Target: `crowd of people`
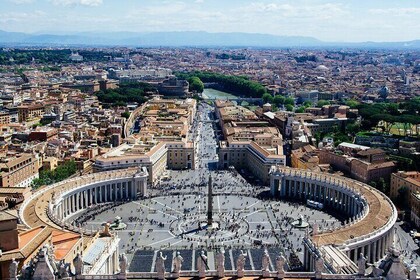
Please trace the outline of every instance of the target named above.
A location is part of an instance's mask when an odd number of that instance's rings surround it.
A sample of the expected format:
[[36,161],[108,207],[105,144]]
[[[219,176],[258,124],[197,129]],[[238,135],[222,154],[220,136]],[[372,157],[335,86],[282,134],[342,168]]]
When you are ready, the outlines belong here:
[[[216,144],[219,136],[214,132],[214,123],[209,122],[213,117],[204,106],[200,106],[198,113],[199,117],[193,124],[190,136],[198,139],[197,151],[198,155],[198,164],[194,170],[167,171],[167,180],[157,180],[155,185],[150,188],[148,197],[132,202],[129,206],[110,203],[97,205],[86,211],[72,222],[85,226],[87,222],[98,220],[98,216],[113,219],[116,215],[121,216],[128,225],[128,233],[126,238],[123,232],[119,235],[122,239],[120,247],[123,251],[132,252],[138,249],[189,249],[210,248],[216,246],[228,248],[250,248],[273,247],[280,248],[285,255],[301,256],[302,241],[305,234],[305,230],[295,228],[292,223],[300,213],[304,220],[312,224],[316,222],[320,229],[332,227],[340,223],[337,219],[327,214],[319,215],[320,211],[316,211],[298,203],[288,203],[277,201],[263,195],[269,193],[269,188],[255,183],[245,179],[246,175],[245,171],[232,168],[228,170],[218,170],[210,167],[210,163],[217,162]],[[208,183],[211,176],[212,183],[213,202],[212,206],[213,224],[207,224]],[[314,221],[314,217],[317,213],[320,218]]]

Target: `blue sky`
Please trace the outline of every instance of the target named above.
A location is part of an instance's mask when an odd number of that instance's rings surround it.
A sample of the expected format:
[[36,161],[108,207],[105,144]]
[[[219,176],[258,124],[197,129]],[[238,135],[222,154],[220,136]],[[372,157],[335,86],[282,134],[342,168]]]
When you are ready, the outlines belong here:
[[366,41],[396,41],[420,39],[420,0],[257,0],[181,0],[177,1],[161,0],[0,0],[0,29],[7,31],[53,33],[69,33],[91,31],[130,31],[139,32],[172,31],[244,32],[284,35],[312,36],[325,41],[345,41],[349,42]]

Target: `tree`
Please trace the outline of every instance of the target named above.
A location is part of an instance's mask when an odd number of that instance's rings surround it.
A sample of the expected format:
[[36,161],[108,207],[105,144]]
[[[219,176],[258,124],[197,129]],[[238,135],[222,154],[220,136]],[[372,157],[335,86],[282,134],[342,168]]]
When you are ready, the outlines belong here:
[[360,103],[357,101],[353,99],[349,99],[351,100],[346,101],[346,105],[353,109],[354,108],[356,108]]
[[126,111],[122,113],[121,112],[121,117],[123,117],[127,119],[130,117],[130,112]]
[[156,88],[149,84],[145,83],[130,83],[128,84],[120,84],[119,88],[112,89],[108,89],[104,91],[99,91],[95,93],[98,98],[99,102],[105,103],[112,104],[112,106],[125,106],[129,102],[135,102],[141,104],[147,100],[145,96],[147,94],[150,92],[157,92]]
[[176,78],[188,80],[192,77],[198,77],[202,82],[207,83],[216,83],[224,90],[231,93],[235,94],[239,94],[248,97],[262,98],[262,97],[267,91],[265,87],[259,83],[251,80],[245,76],[240,76],[226,75],[218,73],[211,72],[197,71],[191,72],[175,72]]
[[330,101],[324,100],[319,100],[317,103],[317,107],[321,108],[322,107],[326,105],[330,105],[331,104]]
[[189,90],[192,92],[202,93],[204,89],[204,83],[199,79],[201,78],[196,77],[192,77],[188,79],[189,85]]
[[281,95],[275,95],[273,101],[274,104],[278,106],[283,105],[285,102],[285,97]]
[[350,123],[348,124],[347,124],[345,128],[346,132],[352,135],[354,135],[360,131],[360,125],[357,123]]
[[395,115],[399,114],[399,110],[398,112],[399,107],[398,104],[394,103],[389,103],[387,106],[387,110],[389,114],[394,115]]
[[290,105],[294,106],[295,102],[295,100],[293,98],[289,97],[287,99],[286,97],[284,104],[286,105]]
[[287,111],[293,111],[294,108],[293,105],[287,104],[285,106]]
[[407,110],[410,114],[418,114],[420,110],[420,97],[416,97],[414,98],[413,98],[403,104],[402,107]]
[[39,178],[33,180],[31,186],[32,184],[32,188],[36,189],[44,185],[49,185],[54,183],[59,182],[67,178],[77,172],[77,166],[74,160],[66,162],[65,163],[57,167],[54,171],[46,170],[40,171]]
[[374,181],[372,181],[368,183],[369,185],[376,189],[377,187],[377,183]]
[[385,181],[383,177],[380,177],[377,183],[377,189],[382,192],[386,194],[388,194],[389,190],[389,186],[388,185]]
[[273,101],[273,96],[271,94],[267,93],[263,94],[262,98],[264,102],[265,103],[272,103]]
[[303,104],[305,108],[311,107],[313,105],[311,101],[305,101]]
[[304,107],[300,107],[296,109],[295,112],[296,113],[304,113],[305,112],[305,108]]

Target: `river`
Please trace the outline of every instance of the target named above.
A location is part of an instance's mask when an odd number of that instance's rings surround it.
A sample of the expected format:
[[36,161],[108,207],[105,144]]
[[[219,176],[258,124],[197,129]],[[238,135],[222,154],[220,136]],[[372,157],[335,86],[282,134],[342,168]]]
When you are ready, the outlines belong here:
[[202,97],[205,99],[234,99],[238,98],[238,97],[229,93],[217,90],[210,88],[205,88],[202,94]]

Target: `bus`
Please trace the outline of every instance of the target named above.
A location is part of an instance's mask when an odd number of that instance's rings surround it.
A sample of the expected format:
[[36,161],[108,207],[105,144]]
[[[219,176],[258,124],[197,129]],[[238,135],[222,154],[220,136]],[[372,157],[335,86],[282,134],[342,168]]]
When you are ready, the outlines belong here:
[[320,210],[324,209],[323,208],[323,204],[322,203],[310,200],[307,200],[307,206],[313,208]]

